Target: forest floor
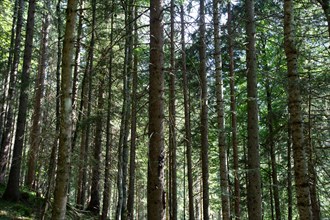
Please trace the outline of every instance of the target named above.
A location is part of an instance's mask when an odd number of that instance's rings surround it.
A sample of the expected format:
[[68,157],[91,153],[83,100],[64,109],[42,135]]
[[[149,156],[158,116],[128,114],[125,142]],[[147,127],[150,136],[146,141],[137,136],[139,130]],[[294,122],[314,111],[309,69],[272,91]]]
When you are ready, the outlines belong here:
[[[18,202],[12,202],[6,201],[2,199],[3,192],[5,191],[5,186],[0,184],[0,220],[32,220],[39,219],[40,212],[44,199],[36,195],[36,193],[24,189],[21,191],[21,195],[22,199]],[[70,205],[67,205],[67,213],[66,219],[71,220],[75,219],[89,220],[98,219],[97,217],[92,215],[88,212],[76,209]],[[51,214],[49,210],[46,214],[46,219],[49,219]]]
[[37,211],[42,203],[42,199],[36,197],[35,193],[26,191],[25,190],[21,193],[24,195],[22,200],[18,202],[12,202],[6,201],[2,199],[2,195],[5,189],[5,186],[1,185],[0,186],[0,220],[17,220],[15,219],[29,220],[36,219],[36,215]]

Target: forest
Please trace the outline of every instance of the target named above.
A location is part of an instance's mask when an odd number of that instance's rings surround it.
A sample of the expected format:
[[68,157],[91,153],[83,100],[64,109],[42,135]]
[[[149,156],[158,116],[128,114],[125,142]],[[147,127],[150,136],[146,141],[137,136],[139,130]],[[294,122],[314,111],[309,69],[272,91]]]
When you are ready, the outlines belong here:
[[[169,220],[185,219],[248,220],[313,220],[330,219],[330,0],[73,0],[0,0],[0,219],[62,219]],[[24,208],[24,213],[14,214]]]

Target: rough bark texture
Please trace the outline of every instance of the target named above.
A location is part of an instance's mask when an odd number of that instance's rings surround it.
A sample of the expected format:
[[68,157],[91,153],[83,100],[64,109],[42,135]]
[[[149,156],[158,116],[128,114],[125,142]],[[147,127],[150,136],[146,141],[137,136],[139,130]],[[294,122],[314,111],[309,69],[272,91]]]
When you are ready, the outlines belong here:
[[65,219],[67,196],[67,191],[69,176],[71,144],[71,131],[72,125],[71,121],[72,101],[71,93],[72,87],[72,80],[71,71],[74,42],[74,37],[75,21],[77,4],[77,0],[68,0],[66,15],[66,24],[64,36],[62,63],[61,82],[60,105],[60,128],[59,145],[55,189],[52,215],[51,219],[56,220]]
[[[3,79],[0,86],[1,86],[0,111],[0,136],[3,137],[4,127],[4,122],[6,121],[7,111],[12,105],[7,103],[12,99],[7,99],[9,89],[13,89],[8,82],[11,82],[11,71],[13,64],[13,59],[14,53],[19,53],[19,51],[15,51],[16,28],[19,4],[19,0],[15,0],[13,11],[13,17],[11,30],[10,45],[8,52],[8,57],[7,64],[4,70],[3,75]],[[2,143],[2,138],[0,138],[0,184],[5,184],[6,167],[8,158],[8,152],[9,146],[5,144],[3,148]],[[5,137],[8,137],[8,130]],[[8,124],[12,125],[12,121]],[[6,126],[9,126],[6,124],[5,122]]]
[[150,5],[150,61],[149,70],[150,74],[149,79],[149,126],[148,130],[149,140],[148,176],[147,187],[147,218],[150,220],[162,220],[165,216],[165,202],[164,179],[165,151],[164,153],[164,129],[163,125],[164,117],[164,86],[163,63],[163,27],[162,22],[163,18],[162,2],[161,0],[151,0]]
[[303,220],[312,219],[312,217],[309,188],[308,177],[305,151],[303,143],[303,134],[301,106],[300,83],[298,69],[297,57],[298,53],[295,45],[294,28],[293,0],[284,0],[284,43],[287,63],[288,91],[289,111],[290,117],[289,122],[292,134],[292,143],[294,163],[294,168],[295,184],[297,204],[300,219]]
[[[90,200],[87,209],[96,215],[99,213],[100,209],[99,193],[100,173],[100,165],[102,146],[101,147],[102,141],[102,117],[103,105],[104,101],[103,98],[104,82],[103,84],[104,79],[101,78],[99,83],[98,98],[98,104],[97,108],[98,110],[97,114],[96,123],[94,142],[93,156],[92,163],[92,178],[91,183]],[[95,32],[96,10],[96,1],[94,0],[92,2],[92,32],[90,48],[91,52],[90,69],[91,73],[93,70],[93,60],[95,37]]]
[[312,139],[312,107],[313,103],[312,96],[312,86],[310,85],[311,81],[311,74],[309,71],[309,78],[308,76],[309,82],[308,103],[308,121],[307,134],[305,138],[306,139],[305,143],[307,143],[308,166],[308,170],[310,186],[310,192],[312,208],[313,220],[321,220],[320,203],[318,198],[317,189],[317,176],[315,168],[315,151]]
[[259,146],[259,131],[258,124],[257,85],[256,62],[255,39],[255,31],[254,8],[254,0],[245,0],[246,14],[246,18],[247,48],[247,53],[246,57],[247,63],[247,87],[248,125],[248,138],[247,142],[248,150],[248,166],[247,177],[248,181],[247,188],[248,212],[249,219],[260,220],[262,219],[261,187],[260,167]]
[[175,88],[176,75],[175,66],[175,44],[174,39],[175,31],[174,27],[175,17],[175,5],[174,0],[171,0],[170,7],[171,24],[170,25],[170,71],[169,94],[169,140],[170,162],[170,186],[171,190],[170,191],[170,219],[175,220],[177,219],[178,209],[177,211],[178,206],[177,201],[177,164],[176,160],[177,156],[176,128],[176,112],[175,103],[176,99]]
[[181,4],[180,8],[181,14],[180,12],[181,22],[181,50],[182,68],[183,88],[184,106],[184,110],[185,138],[186,150],[187,164],[188,186],[189,209],[189,220],[194,220],[194,194],[193,187],[192,164],[192,148],[191,143],[192,143],[190,119],[190,103],[188,87],[187,71],[186,64],[186,57],[185,34],[185,30],[184,9],[183,4]]
[[[127,220],[134,220],[134,212],[135,192],[135,172],[136,166],[135,168],[136,150],[136,143],[137,135],[136,131],[137,127],[137,112],[138,102],[137,98],[138,78],[138,55],[134,54],[133,66],[132,77],[132,98],[131,121],[131,132],[130,153],[130,157],[129,180],[128,194],[127,205]],[[137,24],[137,20],[134,23],[134,47],[137,47],[138,43],[138,35],[137,31],[138,27]],[[138,11],[136,5],[134,8],[134,17],[137,18],[138,16]]]
[[287,132],[288,136],[287,141],[287,170],[288,168],[287,177],[287,184],[288,204],[288,220],[292,220],[292,182],[292,173],[291,175],[292,169],[292,165],[291,158],[292,152],[291,154],[292,149],[291,134],[291,129],[289,124],[288,122],[288,127]]
[[24,134],[26,122],[27,113],[28,105],[28,91],[30,75],[31,61],[32,57],[33,39],[34,28],[35,12],[35,0],[30,0],[29,2],[28,15],[26,29],[26,34],[24,54],[23,61],[23,67],[21,77],[21,81],[19,101],[18,114],[16,128],[15,141],[14,145],[12,162],[10,171],[9,178],[6,189],[3,195],[3,199],[17,201],[20,196],[19,187],[21,166],[23,145],[24,143]]
[[40,136],[41,132],[41,128],[40,123],[42,119],[42,110],[41,105],[43,100],[44,94],[44,83],[46,67],[47,51],[48,44],[49,18],[49,14],[44,14],[43,19],[41,35],[40,50],[40,54],[37,79],[36,78],[35,86],[34,109],[31,131],[30,136],[30,148],[28,156],[28,170],[25,184],[28,188],[32,188],[33,183],[35,179],[36,165],[37,159],[37,155],[41,139]]
[[233,153],[234,185],[234,216],[236,220],[240,220],[240,185],[239,176],[238,151],[237,128],[236,102],[235,80],[234,61],[233,42],[232,27],[231,22],[232,24],[232,19],[231,4],[229,3],[227,4],[228,14],[227,26],[228,32],[228,50],[230,62],[229,64],[230,86],[230,101],[231,123],[231,141]]
[[[107,219],[110,202],[110,193],[111,185],[110,176],[111,162],[112,140],[112,127],[111,122],[112,116],[111,118],[112,110],[112,74],[113,76],[112,70],[113,52],[114,51],[110,50],[109,65],[109,70],[108,68],[109,73],[108,84],[108,100],[107,105],[108,103],[107,112],[106,133],[106,148],[105,163],[104,184],[103,198],[102,211],[101,220],[103,220]],[[113,13],[111,13],[110,30],[113,30]],[[110,44],[114,43],[113,42],[113,32],[111,32],[110,35]],[[111,11],[113,10],[111,7]]]
[[0,153],[0,183],[5,183],[5,177],[8,160],[8,155],[10,147],[10,141],[12,134],[13,114],[13,103],[14,99],[13,99],[15,92],[17,72],[20,56],[21,33],[23,22],[24,0],[19,0],[17,15],[16,31],[15,35],[14,50],[13,59],[9,75],[9,84],[6,98],[7,106],[5,118],[5,123],[3,132],[1,140]]
[[206,30],[205,29],[205,4],[204,0],[200,0],[200,18],[199,23],[200,27],[199,28],[200,35],[199,44],[199,51],[200,67],[199,72],[201,88],[201,108],[200,121],[201,143],[201,148],[202,170],[202,183],[203,199],[203,220],[209,220],[209,188],[208,181],[209,177],[208,160],[208,104],[207,84],[206,67],[206,49],[205,34]]
[[123,99],[121,117],[120,134],[118,148],[118,172],[117,179],[118,197],[118,201],[116,213],[116,220],[123,219],[125,215],[127,202],[127,179],[128,157],[129,152],[128,141],[130,118],[130,106],[131,98],[130,100],[131,80],[132,63],[133,43],[133,25],[132,21],[133,15],[133,4],[131,0],[125,10],[126,35],[127,35],[125,42],[125,55],[123,67]]
[[214,55],[215,63],[216,92],[217,110],[217,126],[219,130],[218,135],[218,142],[220,165],[220,177],[221,197],[222,219],[226,220],[230,220],[230,207],[228,174],[227,157],[227,150],[225,140],[225,134],[224,111],[223,86],[222,71],[221,49],[220,29],[219,11],[222,8],[219,0],[213,0],[213,9],[214,31],[214,45],[215,51]]
[[51,153],[49,163],[47,174],[47,190],[45,195],[45,199],[41,213],[41,220],[44,220],[46,216],[46,213],[50,204],[51,193],[53,193],[56,167],[56,155],[58,147],[59,142],[58,144],[60,129],[60,79],[61,61],[62,53],[61,49],[62,44],[60,40],[62,35],[61,26],[62,28],[61,10],[60,6],[61,0],[58,0],[56,7],[57,25],[56,23],[57,29],[57,40],[58,38],[57,47],[57,54],[56,77],[56,112],[55,133],[58,135],[55,135],[51,149]]
[[272,96],[269,79],[267,76],[266,81],[266,86],[267,106],[267,119],[268,133],[269,131],[268,138],[268,142],[270,151],[271,159],[271,173],[272,187],[272,191],[274,195],[275,211],[275,218],[276,220],[280,220],[281,218],[280,204],[279,191],[279,185],[277,175],[277,165],[276,158],[275,143],[274,138],[273,119],[272,100]]

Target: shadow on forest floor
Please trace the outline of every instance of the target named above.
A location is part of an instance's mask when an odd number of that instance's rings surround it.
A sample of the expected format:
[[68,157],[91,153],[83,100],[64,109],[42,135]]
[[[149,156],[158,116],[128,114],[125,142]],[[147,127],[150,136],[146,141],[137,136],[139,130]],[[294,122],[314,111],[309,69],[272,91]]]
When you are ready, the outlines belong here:
[[[2,196],[5,190],[5,186],[0,184],[0,220],[32,220],[39,219],[40,212],[44,199],[37,196],[35,192],[29,191],[25,189],[21,190],[22,199],[17,202],[13,202],[2,200]],[[67,207],[66,219],[71,220],[88,220],[99,219],[88,212],[77,209],[68,204]],[[49,209],[47,214],[46,212],[46,219],[50,219],[51,214]]]
[[22,197],[23,199],[18,202],[14,202],[6,201],[2,199],[2,195],[5,190],[5,186],[1,185],[0,186],[0,220],[10,219],[11,220],[21,219],[28,220],[37,219],[36,214],[40,205],[42,201],[42,199],[36,197],[34,192],[29,192],[25,190],[22,193]]

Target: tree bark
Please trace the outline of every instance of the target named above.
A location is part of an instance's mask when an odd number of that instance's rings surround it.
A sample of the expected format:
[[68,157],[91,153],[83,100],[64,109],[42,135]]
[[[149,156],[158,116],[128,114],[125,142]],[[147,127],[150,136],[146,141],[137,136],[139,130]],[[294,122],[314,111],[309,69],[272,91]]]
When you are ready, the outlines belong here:
[[[132,77],[132,98],[131,121],[131,132],[130,153],[130,157],[129,180],[128,194],[127,205],[127,220],[134,220],[134,210],[135,188],[135,171],[136,167],[135,163],[136,155],[136,141],[137,111],[137,107],[138,102],[137,98],[138,78],[138,55],[134,54],[133,66]],[[138,36],[137,29],[138,31],[137,21],[135,20],[134,25],[134,47],[136,50],[138,43]],[[136,5],[134,8],[134,16],[136,20],[138,16],[138,11]]]
[[190,114],[190,103],[188,87],[187,71],[186,64],[186,57],[185,34],[185,30],[184,9],[183,4],[181,4],[180,6],[181,28],[181,47],[182,55],[181,53],[182,65],[183,90],[184,106],[184,111],[185,137],[187,164],[188,186],[189,209],[189,220],[193,220],[195,219],[194,214],[194,196],[193,187],[192,164],[192,145],[191,147],[192,139],[191,135]]
[[272,95],[270,86],[269,77],[266,76],[266,87],[267,107],[267,114],[268,136],[268,142],[270,150],[271,160],[271,171],[272,187],[272,191],[274,195],[275,211],[275,218],[276,220],[280,220],[281,218],[280,204],[279,191],[279,185],[277,175],[277,166],[276,157],[275,144],[274,137],[273,120],[272,99]]
[[[100,167],[102,146],[102,127],[103,125],[102,120],[103,102],[104,104],[103,95],[104,77],[100,78],[100,83],[98,93],[98,102],[95,127],[96,125],[95,131],[93,155],[92,164],[92,174],[91,185],[90,200],[88,205],[87,210],[91,211],[93,214],[98,215],[100,208],[99,193],[100,171]],[[92,3],[92,33],[90,45],[91,54],[90,59],[90,75],[93,71],[93,59],[95,39],[95,35],[96,13],[96,0],[93,0]],[[92,89],[90,85],[90,90]]]
[[60,97],[61,104],[60,113],[60,128],[59,145],[56,178],[56,184],[55,189],[52,215],[51,219],[56,220],[65,219],[67,196],[67,192],[69,176],[70,164],[71,140],[72,118],[71,120],[72,106],[72,96],[71,98],[72,83],[71,68],[74,43],[74,39],[75,21],[77,4],[77,0],[68,0],[66,15],[66,24],[64,37],[62,62],[61,85],[61,92]]
[[163,18],[162,0],[150,0],[150,60],[149,71],[150,75],[149,82],[149,126],[148,130],[149,144],[148,167],[147,196],[147,219],[163,220],[165,215],[165,204],[164,177],[165,154],[164,147],[164,130],[163,126],[164,116],[164,88],[163,59],[163,27],[162,22]]
[[116,220],[123,219],[127,210],[127,179],[128,157],[128,139],[129,131],[130,111],[130,107],[131,99],[130,101],[131,81],[132,64],[133,50],[133,22],[132,24],[133,16],[133,4],[132,0],[130,0],[125,12],[126,35],[127,35],[125,42],[125,55],[123,69],[123,99],[121,117],[120,134],[118,148],[118,172],[117,179],[118,197],[118,201],[116,213]]
[[37,79],[36,78],[35,85],[34,110],[32,122],[32,126],[30,136],[30,149],[28,155],[28,162],[27,164],[28,168],[25,185],[29,188],[32,188],[34,183],[35,177],[37,157],[37,154],[39,147],[41,139],[41,128],[40,123],[42,119],[42,113],[43,111],[41,107],[44,95],[44,84],[46,67],[47,53],[48,42],[49,22],[49,14],[46,12],[43,16],[42,30],[41,33],[40,54]]
[[19,200],[20,195],[19,188],[20,177],[22,157],[22,153],[24,141],[24,134],[26,122],[27,113],[28,105],[28,90],[30,77],[31,65],[33,42],[34,27],[35,13],[35,0],[29,0],[28,16],[27,20],[25,45],[23,63],[23,67],[22,71],[19,101],[18,115],[16,125],[15,143],[14,144],[12,163],[10,171],[9,178],[6,189],[3,195],[3,199],[15,201]]
[[284,0],[284,42],[287,65],[288,87],[288,96],[289,106],[288,106],[290,117],[289,121],[292,134],[292,141],[294,164],[294,170],[296,194],[298,212],[301,220],[313,219],[312,218],[308,177],[305,151],[303,143],[303,135],[302,120],[301,105],[300,84],[297,59],[298,53],[295,43],[294,30],[293,0]]
[[[220,179],[221,197],[222,219],[225,220],[229,220],[231,215],[230,212],[229,184],[228,179],[227,153],[227,151],[225,140],[225,131],[224,110],[223,87],[222,66],[221,53],[220,22],[219,15],[219,11],[223,7],[219,0],[213,0],[213,9],[214,31],[214,45],[215,51],[214,55],[215,63],[216,92],[217,112],[217,128],[219,129],[218,136],[219,159],[220,161]],[[230,25],[228,22],[228,26]]]
[[237,127],[236,99],[235,82],[234,60],[233,43],[232,24],[231,26],[232,20],[231,3],[227,3],[228,17],[227,23],[228,35],[228,48],[230,63],[229,62],[230,85],[230,101],[231,123],[231,141],[233,152],[233,158],[234,180],[234,205],[235,219],[238,220],[240,219],[240,191],[239,170],[239,166],[238,162],[239,158],[238,153]]
[[[111,188],[110,173],[111,165],[112,139],[112,127],[111,123],[112,117],[111,118],[112,110],[112,77],[113,73],[112,69],[113,53],[112,49],[110,49],[109,65],[108,72],[109,70],[108,87],[107,117],[106,130],[106,145],[105,166],[104,181],[103,202],[101,220],[103,220],[107,219],[110,202],[110,192]],[[111,13],[110,28],[110,30],[113,30],[114,19],[113,18],[113,13]],[[113,40],[113,31],[111,31],[110,36],[110,43],[112,46]],[[113,8],[114,6],[112,4],[111,8],[111,12],[113,12]]]
[[175,104],[176,100],[175,87],[176,76],[175,63],[175,44],[174,40],[175,32],[174,24],[175,20],[175,5],[174,0],[171,0],[170,5],[170,68],[169,91],[169,140],[170,162],[170,174],[171,178],[169,179],[170,183],[170,194],[171,192],[170,199],[170,219],[175,220],[177,219],[178,210],[177,197],[177,165],[176,167],[177,161],[177,157],[176,126],[176,111]]
[[6,107],[7,100],[7,96],[9,88],[9,84],[8,81],[10,82],[11,71],[13,63],[13,57],[15,52],[15,42],[16,34],[15,36],[16,30],[17,20],[19,4],[19,0],[15,0],[14,6],[13,9],[13,18],[11,31],[10,44],[9,52],[8,56],[8,60],[4,74],[3,73],[4,78],[1,84],[2,92],[1,90],[2,96],[2,97],[0,101],[0,184],[4,184],[4,181],[5,173],[3,170],[7,169],[5,165],[3,168],[3,162],[1,161],[7,161],[6,157],[7,157],[8,150],[2,149],[1,140],[4,130],[4,123],[6,115],[6,113],[5,109],[8,105]]
[[24,4],[24,0],[19,0],[17,15],[17,20],[15,38],[13,59],[9,75],[9,84],[6,99],[7,106],[5,118],[5,123],[1,139],[0,154],[0,183],[5,183],[5,177],[8,160],[8,156],[10,147],[10,141],[12,134],[12,127],[14,115],[13,110],[13,104],[15,92],[17,72],[18,67],[20,58],[21,31],[22,30],[23,20]]
[[199,39],[199,55],[200,63],[199,72],[201,87],[201,101],[200,99],[201,105],[200,127],[201,137],[201,148],[202,170],[202,180],[203,202],[203,220],[209,220],[209,185],[208,180],[209,180],[208,157],[208,100],[207,87],[206,64],[206,52],[205,31],[206,33],[205,26],[205,4],[204,0],[200,0],[200,11],[199,30],[200,34]]
[[248,213],[249,219],[260,220],[262,219],[261,187],[260,165],[259,146],[259,130],[258,125],[257,84],[256,63],[255,40],[255,30],[254,7],[254,0],[245,0],[246,14],[246,22],[247,44],[247,52],[246,56],[247,64],[247,92],[248,120],[248,143],[247,141],[248,149],[248,170],[247,176],[248,180],[247,191],[248,209]]
[[292,142],[291,140],[292,138],[290,125],[288,122],[287,129],[287,136],[288,134],[287,141],[287,170],[288,168],[287,175],[287,184],[288,206],[288,220],[292,220],[292,209],[293,206],[292,201],[292,173],[291,175],[292,170],[292,166],[291,157],[292,153],[291,152],[292,146]]
[[311,203],[312,207],[313,220],[319,220],[321,219],[320,206],[317,193],[317,176],[315,168],[315,151],[312,140],[312,108],[312,86],[310,85],[311,81],[311,76],[312,78],[310,71],[309,72],[308,78],[309,82],[308,101],[308,122],[306,140],[307,145],[308,163],[308,169],[310,186]]
[[59,142],[60,124],[60,82],[61,60],[62,54],[61,47],[62,49],[61,38],[62,34],[61,28],[62,24],[61,13],[61,7],[60,9],[61,0],[58,0],[56,7],[57,25],[57,41],[58,39],[57,46],[57,54],[56,77],[56,99],[55,103],[56,103],[55,111],[56,116],[55,129],[55,135],[52,146],[47,174],[47,189],[43,206],[41,213],[41,220],[44,220],[47,212],[50,201],[51,193],[53,193],[54,185],[54,179],[56,168],[56,158],[58,147]]

